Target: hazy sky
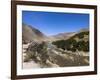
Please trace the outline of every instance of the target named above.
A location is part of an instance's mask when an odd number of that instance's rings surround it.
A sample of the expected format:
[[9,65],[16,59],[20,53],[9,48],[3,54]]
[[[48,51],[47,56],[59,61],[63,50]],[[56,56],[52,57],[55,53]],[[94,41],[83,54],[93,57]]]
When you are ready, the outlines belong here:
[[59,33],[68,32],[73,32],[81,30],[79,29],[88,28],[89,26],[89,14],[80,14],[76,13],[78,14],[74,13],[62,13],[58,12],[60,13],[56,12],[40,12],[36,11],[38,12],[34,11],[23,11],[22,14],[22,22],[26,24],[30,25],[44,33],[44,34],[49,35],[54,35]]

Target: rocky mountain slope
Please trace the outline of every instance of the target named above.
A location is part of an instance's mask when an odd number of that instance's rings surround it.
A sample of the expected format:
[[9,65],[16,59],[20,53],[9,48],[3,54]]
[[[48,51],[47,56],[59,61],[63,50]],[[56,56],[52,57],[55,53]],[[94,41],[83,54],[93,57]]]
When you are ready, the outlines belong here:
[[33,61],[36,63],[33,63],[41,66],[37,67],[37,68],[41,67],[40,68],[58,67],[62,67],[75,66],[85,66],[89,65],[89,58],[88,54],[87,56],[88,52],[87,53],[76,51],[77,52],[66,51],[60,48],[58,48],[54,45],[50,43],[44,42],[42,44],[30,45],[25,53],[26,53],[24,60],[24,64],[29,63]]
[[89,31],[85,31],[83,32],[79,32],[73,36],[66,40],[62,40],[54,41],[53,44],[57,46],[57,47],[62,49],[65,50],[69,50],[74,52],[78,50],[79,51],[83,51],[88,52],[89,50]]
[[27,25],[23,23],[22,26],[22,39],[23,43],[28,43],[34,41],[41,42],[42,41],[46,41],[44,40],[48,39],[46,35],[45,35],[37,29],[31,26]]

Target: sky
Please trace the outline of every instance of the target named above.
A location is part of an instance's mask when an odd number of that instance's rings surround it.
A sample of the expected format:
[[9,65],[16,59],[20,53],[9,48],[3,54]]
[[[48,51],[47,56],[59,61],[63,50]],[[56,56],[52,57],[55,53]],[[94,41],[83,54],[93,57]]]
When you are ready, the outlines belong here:
[[23,23],[31,26],[39,30],[46,35],[51,36],[51,35],[55,35],[59,33],[70,32],[75,32],[81,30],[79,29],[89,28],[89,14],[75,13],[68,13],[52,12],[47,12],[31,11],[22,11],[22,21]]

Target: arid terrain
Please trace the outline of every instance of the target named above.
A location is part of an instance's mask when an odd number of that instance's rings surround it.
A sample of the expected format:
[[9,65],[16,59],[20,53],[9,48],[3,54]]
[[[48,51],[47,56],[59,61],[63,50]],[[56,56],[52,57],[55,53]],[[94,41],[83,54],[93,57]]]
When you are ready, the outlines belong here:
[[68,32],[64,33],[59,33],[56,35],[48,36],[37,29],[34,28],[28,25],[24,24],[23,23],[22,30],[23,30],[22,33],[22,39],[23,51],[22,56],[23,54],[23,69],[37,68],[41,68],[58,67],[66,67],[71,66],[69,67],[76,66],[85,66],[89,65],[89,33],[88,29],[81,29],[80,31],[67,33]]

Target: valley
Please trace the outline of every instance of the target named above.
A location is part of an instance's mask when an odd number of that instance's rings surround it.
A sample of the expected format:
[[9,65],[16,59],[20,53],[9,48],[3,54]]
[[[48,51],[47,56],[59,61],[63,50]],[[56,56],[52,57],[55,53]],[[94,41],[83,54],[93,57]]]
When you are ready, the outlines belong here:
[[71,66],[69,67],[78,66],[88,66],[89,64],[89,31],[87,30],[83,30],[82,32],[82,30],[77,32],[65,33],[61,33],[60,35],[60,33],[56,35],[50,36],[45,35],[37,29],[34,28],[27,25],[23,24],[23,28],[22,39],[23,43],[22,41],[23,51],[22,55],[23,57],[23,69],[38,68],[42,68],[59,67],[67,67]]

